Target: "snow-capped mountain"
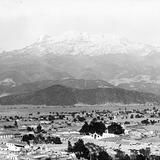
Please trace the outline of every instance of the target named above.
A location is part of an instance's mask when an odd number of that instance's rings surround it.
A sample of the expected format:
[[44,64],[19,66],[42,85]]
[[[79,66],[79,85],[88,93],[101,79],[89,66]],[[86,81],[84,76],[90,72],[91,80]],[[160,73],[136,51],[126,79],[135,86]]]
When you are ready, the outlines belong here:
[[160,49],[159,48],[144,44],[140,43],[131,42],[125,38],[115,35],[108,34],[100,35],[93,35],[85,33],[73,32],[67,32],[60,36],[55,37],[45,36],[41,37],[37,42],[27,48],[35,48],[39,50],[42,55],[47,52],[52,52],[52,54],[65,55],[86,55],[95,56],[105,54],[120,54],[118,53],[125,54],[131,54],[146,55],[156,50],[160,51]]
[[51,80],[57,80],[69,78],[85,79],[92,80],[98,80],[96,79],[107,81],[124,88],[156,93],[156,94],[160,94],[160,46],[156,47],[151,45],[133,42],[119,36],[114,36],[109,34],[99,35],[75,32],[68,32],[58,36],[51,37],[49,36],[43,36],[34,43],[21,49],[8,52],[2,52],[0,55],[0,80],[1,82],[7,79],[12,79],[16,85],[20,85],[24,83],[31,83],[36,81]]
[[76,32],[70,32],[72,31],[64,33],[60,36],[53,37],[49,36],[43,36],[38,39],[34,44],[29,46],[23,49],[35,49],[39,50],[39,55],[42,55],[47,53],[50,52],[53,54],[64,55],[85,55],[94,56],[106,54],[131,54],[146,55],[156,50],[160,51],[160,48],[153,46],[145,44],[132,42],[123,37],[121,37],[117,35],[105,34],[101,35],[97,34],[91,34]]

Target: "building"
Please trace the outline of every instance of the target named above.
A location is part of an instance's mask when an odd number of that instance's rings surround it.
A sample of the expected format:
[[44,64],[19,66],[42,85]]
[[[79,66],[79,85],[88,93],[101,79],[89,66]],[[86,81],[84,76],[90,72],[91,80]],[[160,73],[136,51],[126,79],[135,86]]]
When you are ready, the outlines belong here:
[[99,139],[103,139],[112,137],[116,137],[118,135],[113,134],[106,132],[108,133],[102,133],[104,134],[100,135],[96,133],[95,133],[88,135],[83,136],[82,138],[96,139],[98,140]]
[[9,139],[13,138],[14,136],[14,134],[12,133],[0,132],[0,140]]
[[22,151],[20,150],[26,146],[26,143],[24,142],[12,140],[9,140],[6,144],[6,145],[8,148],[8,150],[13,151],[18,151],[16,152]]
[[14,133],[16,132],[0,132],[0,140],[9,139],[21,137],[21,133],[16,133],[18,132]]

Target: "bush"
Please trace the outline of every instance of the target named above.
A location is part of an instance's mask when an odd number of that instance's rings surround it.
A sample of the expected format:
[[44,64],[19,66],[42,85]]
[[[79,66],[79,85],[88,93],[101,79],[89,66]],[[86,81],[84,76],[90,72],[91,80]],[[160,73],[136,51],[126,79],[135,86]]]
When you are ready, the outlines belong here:
[[144,120],[142,120],[141,123],[144,124],[148,125],[150,123],[148,119]]

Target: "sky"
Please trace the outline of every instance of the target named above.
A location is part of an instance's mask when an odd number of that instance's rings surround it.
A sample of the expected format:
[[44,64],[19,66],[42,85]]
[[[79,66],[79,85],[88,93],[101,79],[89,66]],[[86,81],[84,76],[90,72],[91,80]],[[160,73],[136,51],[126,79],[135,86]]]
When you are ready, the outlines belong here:
[[86,32],[92,34],[108,34],[119,35],[136,42],[140,42],[155,45],[160,45],[160,0],[0,0],[0,51],[5,50],[11,50],[15,49],[22,48],[34,42],[43,35],[47,35],[54,36],[60,35],[68,31],[72,31]]

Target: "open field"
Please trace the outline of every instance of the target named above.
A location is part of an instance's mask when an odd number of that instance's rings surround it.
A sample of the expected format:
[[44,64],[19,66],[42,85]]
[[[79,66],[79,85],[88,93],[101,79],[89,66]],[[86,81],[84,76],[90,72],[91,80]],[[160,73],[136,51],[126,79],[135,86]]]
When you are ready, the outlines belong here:
[[[48,114],[51,112],[75,112],[86,111],[90,112],[93,110],[97,110],[101,111],[106,110],[115,111],[120,109],[123,110],[126,108],[128,110],[137,109],[141,109],[152,108],[155,106],[152,105],[134,104],[113,104],[95,105],[90,105],[78,104],[80,105],[70,106],[56,106],[34,105],[0,105],[0,115],[5,115],[9,116],[9,115],[13,116],[16,115],[23,116],[27,115],[26,116],[31,113],[34,115],[36,115],[38,111],[39,112],[43,115]],[[156,106],[155,107],[160,108],[160,106]]]

